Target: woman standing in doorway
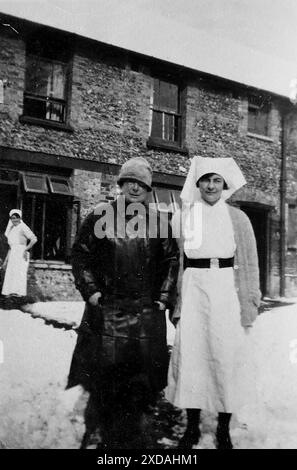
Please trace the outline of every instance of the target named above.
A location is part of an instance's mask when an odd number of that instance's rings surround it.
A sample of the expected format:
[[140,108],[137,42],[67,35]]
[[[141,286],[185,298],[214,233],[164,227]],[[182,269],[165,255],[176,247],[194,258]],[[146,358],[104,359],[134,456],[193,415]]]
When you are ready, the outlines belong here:
[[218,449],[232,449],[232,443],[229,431],[229,425],[232,413],[238,414],[255,396],[248,391],[253,391],[252,363],[249,359],[247,337],[257,316],[260,299],[258,260],[255,237],[248,217],[240,210],[227,204],[225,200],[246,182],[235,161],[231,158],[216,158],[194,157],[181,194],[183,205],[182,211],[176,212],[172,220],[173,232],[179,238],[183,269],[179,276],[181,287],[177,307],[172,319],[177,323],[176,335],[171,357],[166,395],[167,399],[176,406],[187,409],[187,429],[178,447],[189,448],[198,443],[200,436],[199,422],[201,410],[219,415],[216,436],[216,444]]
[[26,296],[27,292],[27,274],[29,262],[29,251],[37,241],[37,238],[31,230],[22,220],[22,212],[18,209],[12,209],[9,214],[9,221],[5,233],[9,246],[9,250],[4,264],[6,268],[2,291],[2,295],[6,296],[10,295],[19,296]]

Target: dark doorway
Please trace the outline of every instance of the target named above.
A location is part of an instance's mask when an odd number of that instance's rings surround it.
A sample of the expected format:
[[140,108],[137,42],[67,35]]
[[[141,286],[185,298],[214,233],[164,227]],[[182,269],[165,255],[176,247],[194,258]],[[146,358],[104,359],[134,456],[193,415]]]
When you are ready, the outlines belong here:
[[269,218],[270,208],[257,207],[250,205],[247,203],[241,203],[240,208],[246,213],[250,220],[253,227],[257,244],[258,256],[259,260],[260,280],[260,288],[263,296],[267,295],[268,287],[269,259]]
[[9,211],[12,209],[17,207],[16,202],[17,204],[17,190],[16,186],[12,185],[0,184],[0,209],[1,207],[0,214],[0,259],[4,260],[8,249],[7,240],[4,234],[9,218]]

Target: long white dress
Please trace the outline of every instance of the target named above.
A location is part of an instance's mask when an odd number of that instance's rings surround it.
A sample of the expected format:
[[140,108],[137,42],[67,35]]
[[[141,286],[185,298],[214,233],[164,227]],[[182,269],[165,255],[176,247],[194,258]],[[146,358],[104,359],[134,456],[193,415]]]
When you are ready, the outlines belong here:
[[36,238],[34,234],[31,230],[25,223],[21,222],[21,223],[11,228],[7,236],[9,246],[8,259],[2,290],[2,295],[8,295],[13,294],[21,296],[26,296],[27,292],[27,274],[29,262],[29,254],[26,261],[23,256],[28,241]]
[[[250,361],[247,355],[247,335],[240,323],[240,306],[234,282],[233,267],[228,268],[187,268],[183,273],[181,317],[178,324],[169,367],[168,384],[165,394],[168,401],[181,408],[196,408],[215,413],[219,412],[236,413],[244,406],[244,399],[248,393],[249,382],[253,379],[250,375]],[[232,224],[226,203],[222,200],[212,206],[202,201],[202,243],[198,248],[184,249],[188,258],[232,258],[236,249]]]

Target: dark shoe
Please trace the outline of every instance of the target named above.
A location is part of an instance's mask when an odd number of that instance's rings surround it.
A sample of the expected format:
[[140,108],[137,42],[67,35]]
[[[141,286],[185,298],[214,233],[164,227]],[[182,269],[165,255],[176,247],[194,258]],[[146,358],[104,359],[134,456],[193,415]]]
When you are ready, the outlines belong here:
[[201,434],[199,428],[197,429],[186,429],[185,433],[184,434],[179,443],[178,448],[187,449],[191,449],[193,446],[198,444]]
[[233,446],[229,432],[229,430],[226,430],[222,431],[217,431],[216,436],[217,446],[216,444],[217,449],[221,449],[220,450],[224,449],[228,450],[233,449]]

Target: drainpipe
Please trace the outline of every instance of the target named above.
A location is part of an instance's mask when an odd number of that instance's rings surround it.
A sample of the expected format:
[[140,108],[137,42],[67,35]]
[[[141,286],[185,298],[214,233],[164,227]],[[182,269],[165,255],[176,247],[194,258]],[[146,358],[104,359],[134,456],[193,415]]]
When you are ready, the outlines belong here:
[[281,153],[281,163],[280,186],[280,288],[279,292],[281,297],[285,297],[286,287],[286,280],[285,276],[286,266],[286,196],[287,174],[287,139],[288,135],[287,128],[287,118],[288,114],[284,111],[282,113],[282,130]]

